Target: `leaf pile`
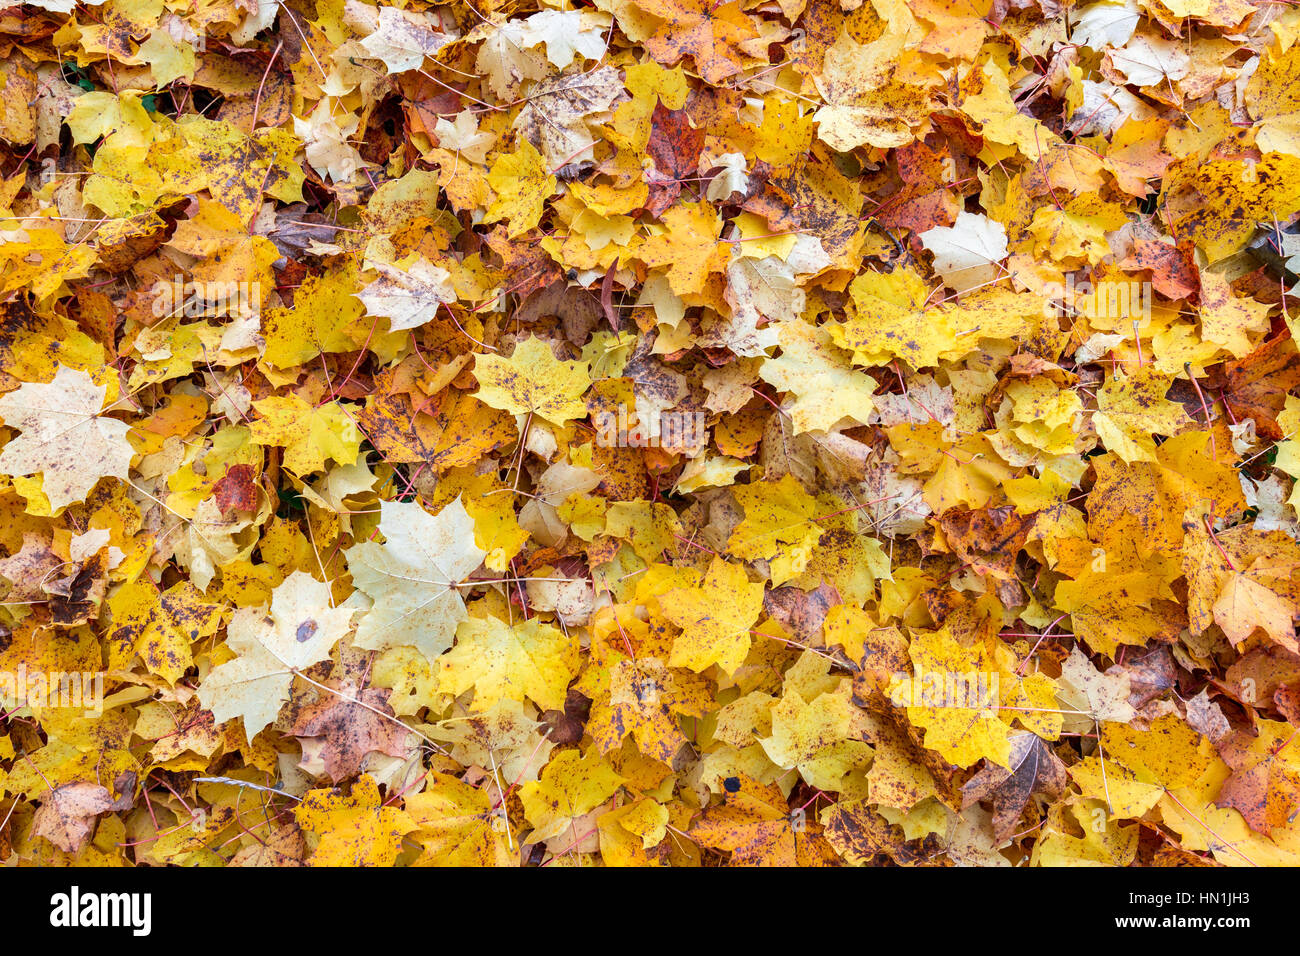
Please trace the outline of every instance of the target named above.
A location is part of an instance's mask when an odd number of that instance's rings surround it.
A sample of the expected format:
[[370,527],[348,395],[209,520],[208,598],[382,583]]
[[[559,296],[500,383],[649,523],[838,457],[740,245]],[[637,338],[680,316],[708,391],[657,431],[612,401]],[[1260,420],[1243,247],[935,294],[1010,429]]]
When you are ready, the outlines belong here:
[[[1300,365],[1289,312],[1300,198],[1300,8],[1245,0],[550,0],[380,5],[360,0],[37,0],[0,15],[0,860],[45,865],[1272,865],[1300,863],[1300,521]],[[74,674],[100,700],[53,693]]]

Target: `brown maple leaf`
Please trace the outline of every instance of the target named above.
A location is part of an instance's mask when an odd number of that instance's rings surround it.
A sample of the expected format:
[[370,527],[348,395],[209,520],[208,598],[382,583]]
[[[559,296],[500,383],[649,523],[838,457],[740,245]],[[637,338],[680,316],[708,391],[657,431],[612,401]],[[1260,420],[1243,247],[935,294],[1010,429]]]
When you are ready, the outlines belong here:
[[822,833],[822,825],[808,818],[799,808],[791,808],[776,786],[764,786],[746,776],[729,778],[723,802],[706,810],[689,835],[701,845],[729,852],[732,866],[837,866],[840,861]]
[[98,816],[106,812],[129,810],[132,805],[136,774],[128,772],[120,775],[114,785],[119,795],[115,797],[106,787],[86,781],[78,781],[62,784],[46,792],[34,816],[34,833],[45,838],[65,852],[76,853],[83,847],[94,830]]
[[655,164],[655,177],[646,179],[650,189],[650,198],[646,205],[647,211],[658,217],[676,201],[686,183],[693,188],[696,184],[690,180],[697,175],[699,159],[704,143],[704,131],[693,127],[688,110],[668,110],[658,103],[652,117],[652,128],[646,151]]
[[1244,359],[1225,363],[1211,380],[1211,389],[1220,391],[1223,400],[1234,420],[1253,419],[1257,433],[1263,438],[1273,442],[1285,437],[1276,420],[1283,407],[1287,393],[1300,386],[1300,354],[1289,335],[1272,340]]
[[692,57],[700,74],[712,85],[742,71],[740,60],[745,57],[740,45],[758,38],[757,30],[738,2],[719,3],[713,0],[640,0],[639,6],[665,22],[656,33],[644,42],[645,49],[659,62],[670,65],[687,55]]
[[359,692],[346,685],[302,710],[289,732],[303,743],[304,764],[309,767],[318,767],[336,783],[355,776],[361,772],[369,753],[380,753],[395,757],[405,757],[409,752],[413,734],[401,728],[387,702],[390,691],[378,688],[367,688]]
[[230,466],[223,477],[213,485],[213,493],[217,506],[223,517],[227,517],[234,511],[255,511],[257,507],[257,486],[252,465],[240,463]]
[[46,585],[54,573],[64,562],[51,548],[49,539],[38,532],[24,531],[23,536],[23,546],[20,551],[0,561],[0,576],[12,583],[7,599],[11,602],[40,602],[47,599]]
[[919,841],[908,841],[903,833],[902,827],[891,824],[864,801],[841,801],[826,812],[825,840],[849,863],[855,865],[869,865],[882,856],[901,866],[909,866],[927,863],[937,855],[942,849],[936,836],[932,834]]
[[1031,798],[1039,792],[1053,800],[1060,797],[1068,783],[1065,767],[1047,743],[1035,734],[1026,732],[1011,735],[1011,770],[989,763],[962,787],[964,808],[981,801],[989,801],[993,810],[994,836],[1000,841],[1007,839],[1013,832]]

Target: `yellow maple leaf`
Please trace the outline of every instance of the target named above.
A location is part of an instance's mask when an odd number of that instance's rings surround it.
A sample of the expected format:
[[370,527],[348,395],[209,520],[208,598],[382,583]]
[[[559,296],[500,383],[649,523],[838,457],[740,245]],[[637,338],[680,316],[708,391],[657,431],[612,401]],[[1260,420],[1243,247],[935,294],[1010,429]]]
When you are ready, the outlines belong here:
[[684,629],[674,642],[669,664],[675,667],[687,667],[698,672],[716,663],[724,672],[733,673],[744,660],[751,642],[749,632],[762,608],[763,586],[759,583],[750,583],[743,566],[729,563],[719,557],[715,557],[701,585],[696,588],[677,588],[660,598],[664,615]]
[[1092,418],[1099,437],[1108,449],[1126,462],[1156,461],[1154,435],[1172,435],[1189,421],[1183,407],[1165,398],[1171,381],[1149,366],[1127,375],[1117,374],[1109,378],[1097,394],[1097,411]]
[[290,471],[302,475],[324,470],[327,460],[349,465],[356,461],[362,437],[353,419],[337,401],[313,407],[295,395],[271,397],[254,402],[253,406],[261,417],[249,426],[252,439],[260,444],[279,446],[285,449],[284,464]]
[[480,386],[475,396],[484,403],[516,415],[535,414],[557,425],[585,416],[587,407],[579,399],[590,385],[587,362],[556,360],[550,345],[535,337],[530,337],[517,344],[513,353],[508,358],[497,355],[478,355],[473,372]]
[[813,520],[818,510],[818,501],[807,493],[793,475],[787,474],[774,482],[756,482],[735,488],[733,493],[745,512],[745,519],[734,527],[727,543],[727,552],[746,560],[764,559],[770,561],[772,582],[776,586],[803,572],[824,529]]
[[893,699],[906,707],[909,721],[925,730],[925,746],[940,753],[947,760],[961,767],[969,767],[982,758],[1010,769],[1010,725],[1000,714],[996,670],[982,645],[964,647],[945,626],[939,630],[914,632],[909,647],[913,676],[896,680],[889,689]]
[[335,789],[309,790],[294,810],[295,819],[304,830],[319,837],[319,842],[309,861],[311,865],[333,867],[392,866],[401,851],[404,837],[419,825],[406,811],[383,805],[375,779],[363,773],[353,785],[350,794],[344,795]]
[[508,237],[513,238],[536,227],[542,216],[546,200],[556,189],[556,179],[545,167],[540,153],[525,139],[515,152],[500,155],[487,174],[487,180],[496,196],[486,215],[489,221],[507,220]]
[[663,231],[655,230],[655,234],[636,249],[635,256],[650,268],[671,267],[666,276],[673,292],[680,296],[700,293],[709,275],[722,270],[728,255],[726,247],[718,243],[722,220],[711,203],[677,204],[663,214]]
[[416,865],[447,866],[509,866],[517,859],[519,847],[517,842],[512,850],[509,844],[514,839],[507,834],[508,822],[503,808],[494,808],[490,793],[465,783],[450,774],[430,772],[428,789],[406,797],[405,812],[418,829],[411,837],[423,846],[424,853]]
[[940,355],[956,347],[957,337],[943,313],[925,313],[925,305],[929,294],[924,282],[916,272],[907,268],[900,268],[889,274],[866,272],[854,279],[849,291],[854,305],[853,316],[829,327],[836,345],[854,352],[854,364],[867,366],[887,364],[892,358],[901,358],[915,369],[937,365]]
[[920,134],[938,103],[935,93],[941,81],[939,73],[915,52],[906,49],[906,37],[891,33],[870,44],[860,44],[844,32],[826,52],[824,73],[816,79],[817,86],[827,104],[815,113],[820,138],[837,151],[848,152],[863,144],[883,148],[904,146]]
[[529,838],[535,841],[546,840],[559,836],[572,826],[573,822],[608,800],[622,784],[622,778],[598,750],[591,748],[584,753],[576,748],[556,752],[537,781],[530,781],[518,789],[527,819],[535,827]]
[[169,244],[186,253],[200,257],[192,272],[195,283],[202,283],[199,290],[208,301],[219,298],[230,289],[239,289],[239,283],[246,283],[243,288],[254,290],[259,304],[274,284],[271,266],[282,254],[264,236],[250,235],[246,223],[222,205],[209,200],[200,200],[198,214],[178,224]]
[[577,670],[574,642],[559,629],[534,617],[514,624],[490,616],[468,618],[458,626],[456,646],[438,659],[440,685],[445,691],[458,695],[474,688],[474,709],[487,710],[501,700],[530,698],[545,709],[563,708],[565,689]]
[[758,738],[770,759],[782,769],[796,769],[807,783],[824,790],[838,791],[842,789],[842,779],[849,772],[870,763],[872,748],[864,741],[868,731],[866,714],[851,704],[848,687],[835,692],[821,693],[808,702],[799,692],[788,692],[771,708],[771,736]]
[[221,606],[204,603],[202,593],[188,581],[179,582],[164,592],[152,583],[140,579],[125,585],[108,600],[114,628],[112,639],[129,647],[139,654],[149,671],[174,684],[193,663],[191,644],[200,638],[213,635],[220,624]]
[[1166,714],[1151,723],[1149,730],[1139,730],[1128,725],[1106,722],[1101,725],[1099,752],[1070,767],[1069,771],[1085,797],[1105,802],[1113,818],[1140,817],[1157,804],[1166,792],[1192,785],[1211,764],[1208,742],[1176,715]]
[[784,324],[780,332],[781,356],[765,360],[760,372],[762,379],[797,396],[789,412],[797,432],[829,431],[846,417],[865,425],[875,406],[872,396],[878,384],[864,373],[853,369],[849,361],[828,343],[826,334],[804,322]]

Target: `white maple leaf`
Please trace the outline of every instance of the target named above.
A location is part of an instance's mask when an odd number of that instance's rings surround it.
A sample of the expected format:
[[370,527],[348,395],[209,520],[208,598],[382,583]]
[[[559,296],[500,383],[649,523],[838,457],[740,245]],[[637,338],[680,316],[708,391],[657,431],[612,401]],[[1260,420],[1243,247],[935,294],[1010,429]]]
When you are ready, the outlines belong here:
[[435,30],[427,14],[418,14],[389,7],[380,7],[378,14],[378,24],[376,30],[361,41],[361,45],[376,58],[382,61],[392,74],[418,69],[426,56],[431,56],[454,39],[454,36]]
[[1126,77],[1128,83],[1137,86],[1153,86],[1182,79],[1190,73],[1191,57],[1183,50],[1178,41],[1145,35],[1140,35],[1133,38],[1121,49],[1110,51],[1109,58],[1112,66]]
[[594,60],[603,56],[606,48],[605,31],[610,23],[609,15],[590,11],[570,11],[544,10],[525,19],[522,34],[530,47],[545,43],[547,57],[553,65],[562,70],[571,64],[576,54],[581,54],[584,58]]
[[718,202],[725,200],[734,193],[745,194],[749,188],[749,179],[747,173],[747,161],[744,153],[723,153],[716,161],[722,170],[710,182],[705,196],[709,201]]
[[1110,674],[1100,672],[1076,645],[1061,666],[1061,681],[1067,685],[1058,695],[1066,705],[1087,714],[1095,720],[1128,723],[1137,714],[1128,700],[1130,693],[1130,679],[1127,673]]
[[1126,88],[1107,82],[1096,82],[1085,79],[1082,83],[1082,102],[1071,115],[1066,128],[1076,136],[1096,134],[1112,135],[1119,126],[1131,119],[1144,121],[1155,115],[1154,110]]
[[248,4],[256,7],[255,11],[244,10],[242,23],[231,33],[232,41],[242,46],[251,43],[259,32],[268,28],[273,24],[278,13],[280,5],[279,0],[256,0],[256,4]]
[[1139,22],[1141,13],[1136,0],[1122,0],[1122,2],[1104,2],[1091,5],[1081,10],[1074,19],[1071,30],[1071,41],[1098,51],[1108,47],[1124,46],[1132,36]]
[[376,651],[406,645],[414,646],[431,658],[450,648],[456,627],[466,616],[465,604],[456,587],[482,563],[487,554],[475,544],[473,521],[458,497],[434,517],[416,502],[381,501],[380,533],[386,538],[384,545],[364,541],[345,552],[355,586],[375,603],[360,620],[355,646]]
[[542,154],[549,168],[557,169],[566,164],[579,161],[596,142],[589,124],[602,121],[607,112],[625,91],[618,71],[612,67],[606,66],[592,72],[549,77],[531,88],[527,102],[514,121],[513,127],[521,131]]
[[293,117],[295,134],[303,141],[307,159],[320,176],[327,177],[334,182],[345,182],[366,164],[358,152],[348,140],[358,129],[359,119],[355,114],[345,113],[341,120],[331,114],[331,98],[327,97],[319,103],[307,118]]
[[959,212],[953,227],[935,227],[921,233],[919,237],[923,247],[934,254],[934,268],[944,279],[946,285],[959,293],[992,280],[1001,273],[997,263],[1008,255],[1006,228],[983,215],[964,212]]
[[435,318],[439,305],[456,301],[456,293],[451,284],[449,271],[420,258],[405,270],[383,262],[368,262],[366,266],[380,273],[380,277],[371,282],[355,295],[366,305],[368,314],[387,317],[392,331],[414,329]]
[[440,116],[433,131],[441,148],[458,152],[473,162],[482,164],[486,162],[487,154],[496,141],[496,137],[490,133],[480,132],[477,117],[468,110],[457,114],[453,123]]
[[125,480],[134,451],[126,439],[130,427],[121,421],[101,416],[107,386],[96,385],[86,372],[59,366],[50,384],[27,383],[0,398],[0,417],[7,426],[22,431],[0,451],[0,473],[21,476],[42,473],[42,488],[53,510],[83,499],[100,478],[110,476]]
[[522,21],[509,21],[502,24],[483,24],[467,36],[470,41],[482,39],[476,62],[477,70],[484,74],[494,94],[505,99],[516,85],[526,79],[539,79],[547,74],[547,62],[544,56],[530,49],[533,44]]
[[[738,254],[728,265],[725,298],[732,307],[732,317],[705,329],[699,339],[701,345],[730,348],[739,357],[760,357],[777,344],[777,323],[797,321],[803,311],[806,297],[800,285],[801,277],[816,273],[831,263],[818,238],[800,234],[787,257],[769,256],[758,259]],[[759,330],[758,323],[765,318],[770,324]]]
[[[77,0],[25,0],[33,7],[55,13],[69,14],[74,10],[77,4]],[[103,4],[106,0],[81,0],[88,6],[98,6]]]
[[212,713],[216,724],[242,716],[246,735],[250,739],[273,721],[283,705],[289,699],[294,670],[303,669],[328,658],[332,648],[349,630],[355,609],[330,607],[330,586],[301,571],[292,573],[272,594],[271,608],[240,608],[235,611],[228,628],[227,646],[239,656],[214,668],[197,690],[201,705]]

